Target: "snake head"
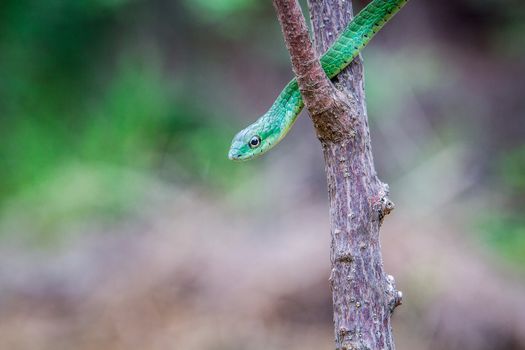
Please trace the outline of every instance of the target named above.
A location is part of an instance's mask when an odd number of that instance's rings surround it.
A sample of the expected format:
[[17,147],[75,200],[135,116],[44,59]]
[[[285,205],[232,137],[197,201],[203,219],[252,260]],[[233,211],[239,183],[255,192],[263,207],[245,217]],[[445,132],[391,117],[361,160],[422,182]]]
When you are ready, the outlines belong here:
[[229,150],[228,157],[230,160],[239,161],[244,161],[252,159],[260,155],[270,148],[271,146],[268,141],[268,134],[263,132],[256,122],[237,133],[233,139]]
[[268,122],[268,113],[254,123],[237,133],[233,139],[229,150],[228,157],[230,160],[239,161],[243,161],[250,160],[263,154],[277,144],[280,139],[280,125]]

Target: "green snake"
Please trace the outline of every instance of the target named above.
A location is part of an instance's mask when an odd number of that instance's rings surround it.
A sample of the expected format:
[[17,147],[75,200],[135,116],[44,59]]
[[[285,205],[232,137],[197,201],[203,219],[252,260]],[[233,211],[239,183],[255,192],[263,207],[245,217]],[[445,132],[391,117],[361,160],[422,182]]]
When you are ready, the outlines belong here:
[[[229,159],[238,161],[243,160],[249,160],[261,155],[269,150],[282,140],[291,128],[304,105],[296,78],[290,81],[279,95],[269,110],[255,122],[239,132],[234,136],[228,155]],[[333,78],[352,62],[352,61],[367,44],[376,33],[405,5],[408,0],[373,0],[361,11],[355,17],[349,24],[334,43],[320,59],[321,64],[327,76]]]

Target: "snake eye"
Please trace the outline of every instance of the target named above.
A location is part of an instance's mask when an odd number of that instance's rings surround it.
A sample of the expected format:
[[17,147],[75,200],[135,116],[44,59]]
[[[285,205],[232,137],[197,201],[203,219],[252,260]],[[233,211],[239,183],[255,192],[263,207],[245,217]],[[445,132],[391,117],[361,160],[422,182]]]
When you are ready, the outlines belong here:
[[249,144],[250,148],[256,148],[260,145],[261,141],[261,139],[257,134],[250,139]]

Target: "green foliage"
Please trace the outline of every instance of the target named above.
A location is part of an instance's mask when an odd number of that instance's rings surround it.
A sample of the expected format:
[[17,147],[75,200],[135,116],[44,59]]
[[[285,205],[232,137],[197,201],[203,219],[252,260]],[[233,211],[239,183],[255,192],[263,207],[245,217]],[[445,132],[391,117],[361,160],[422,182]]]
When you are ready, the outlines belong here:
[[21,235],[22,231],[36,236],[29,239],[52,242],[64,232],[74,232],[70,225],[111,222],[137,209],[136,203],[140,203],[160,184],[193,184],[219,190],[236,182],[242,170],[227,161],[226,154],[234,129],[224,122],[225,118],[217,108],[194,92],[185,77],[168,76],[154,46],[151,50],[137,49],[133,31],[129,28],[119,37],[120,28],[123,24],[122,16],[138,1],[124,0],[73,1],[57,0],[45,2],[33,0],[11,1],[0,3],[0,124],[0,233]]
[[500,195],[504,195],[506,199],[501,208],[486,216],[482,222],[481,229],[487,242],[508,260],[513,263],[522,268],[525,266],[525,217],[523,210],[525,203],[525,144],[503,156],[501,163],[501,178],[502,184],[500,188]]
[[506,259],[522,269],[525,265],[525,219],[522,212],[521,215],[504,214],[498,215],[494,215],[483,221],[482,229],[486,242]]
[[12,119],[10,132],[6,132],[2,140],[0,164],[8,170],[1,179],[3,191],[2,202],[16,195],[8,202],[10,222],[19,222],[17,211],[33,218],[31,231],[39,232],[46,237],[56,235],[60,228],[70,222],[81,222],[95,219],[99,222],[110,221],[134,208],[132,204],[142,199],[156,178],[169,182],[198,182],[221,187],[232,183],[239,167],[232,167],[225,155],[233,130],[206,118],[204,110],[198,108],[190,94],[183,89],[172,89],[158,68],[130,63],[123,63],[100,98],[75,112],[74,123],[68,127],[61,118],[53,118],[52,109],[41,111],[39,118],[22,116]]
[[525,144],[508,154],[503,158],[502,166],[503,170],[503,179],[506,186],[511,192],[522,197],[522,199],[525,194]]
[[187,7],[194,13],[202,19],[207,20],[223,20],[226,18],[245,10],[254,8],[257,4],[257,0],[215,0],[211,1],[207,0],[184,0]]

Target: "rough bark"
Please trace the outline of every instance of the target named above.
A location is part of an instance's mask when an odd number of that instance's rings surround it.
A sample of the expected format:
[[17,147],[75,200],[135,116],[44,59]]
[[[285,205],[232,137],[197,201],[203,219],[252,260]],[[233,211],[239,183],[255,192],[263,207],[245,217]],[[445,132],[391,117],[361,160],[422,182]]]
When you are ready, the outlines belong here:
[[346,99],[333,85],[324,73],[316,53],[310,40],[306,23],[300,7],[296,1],[284,0],[275,0],[273,1],[291,59],[293,70],[296,76],[303,99],[313,121],[318,137],[321,141],[328,140],[341,140],[351,132],[352,122],[351,118],[355,114],[350,112],[351,107]]
[[273,0],[300,89],[323,149],[329,196],[331,238],[331,274],[329,279],[333,297],[335,340],[337,349],[394,349],[391,324],[391,314],[396,306],[401,303],[401,293],[396,290],[393,277],[386,275],[383,266],[379,237],[379,229],[383,219],[394,207],[388,196],[388,186],[379,180],[374,167],[365,101],[362,62],[360,56],[334,80],[335,87],[322,72],[318,57],[330,46],[352,17],[352,5],[350,0],[308,0],[317,52],[315,52],[309,38],[306,24],[297,0]]

